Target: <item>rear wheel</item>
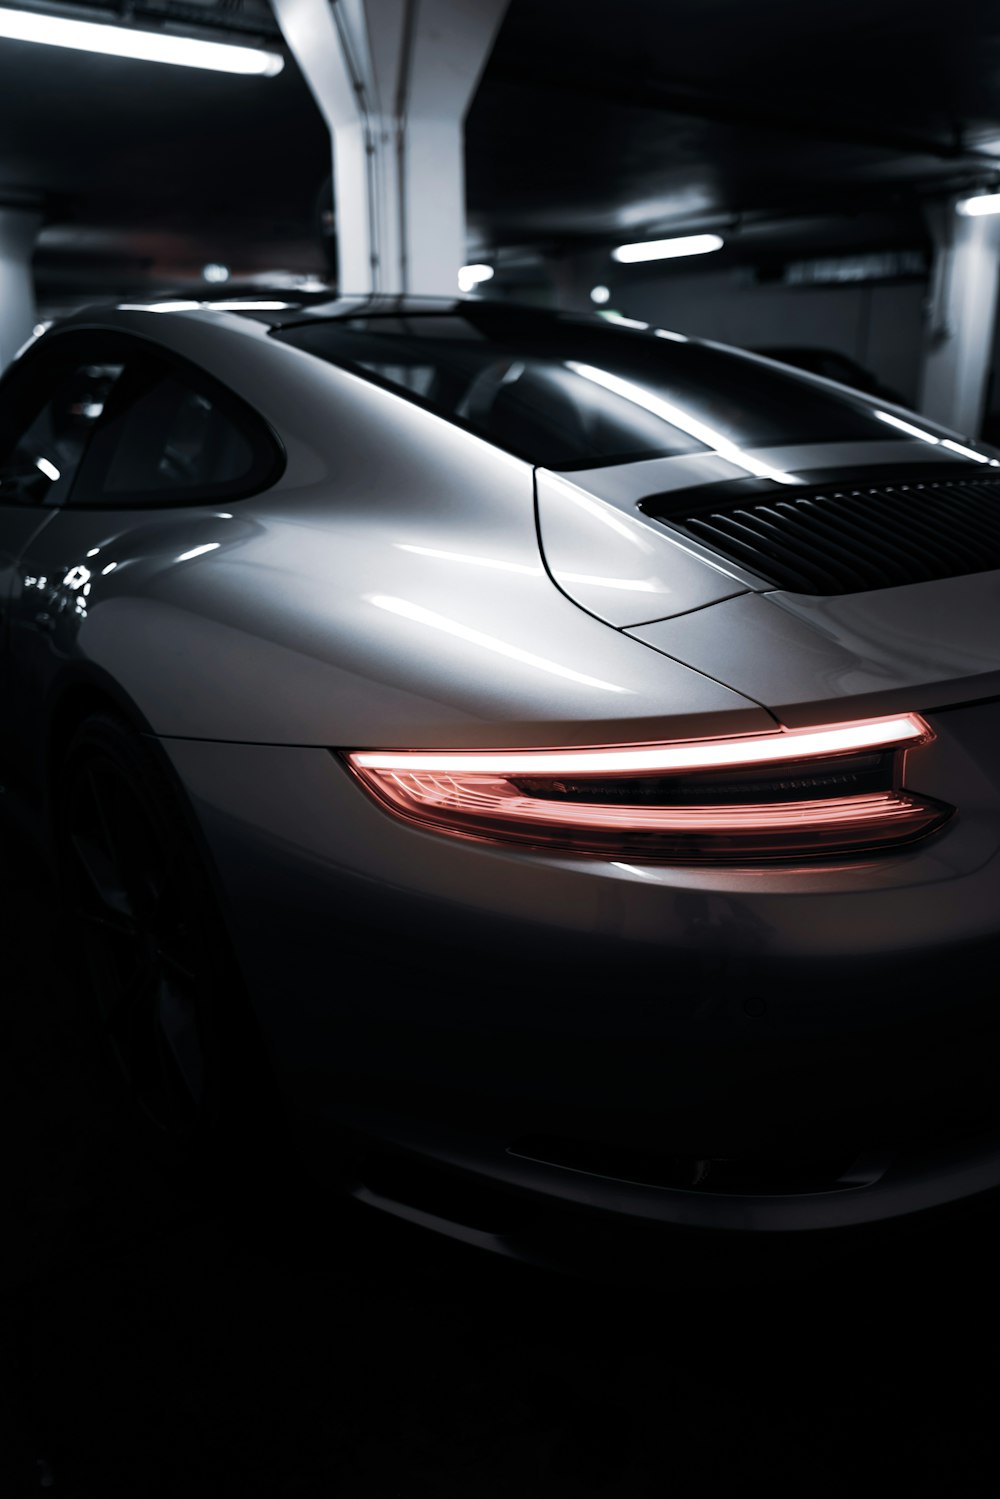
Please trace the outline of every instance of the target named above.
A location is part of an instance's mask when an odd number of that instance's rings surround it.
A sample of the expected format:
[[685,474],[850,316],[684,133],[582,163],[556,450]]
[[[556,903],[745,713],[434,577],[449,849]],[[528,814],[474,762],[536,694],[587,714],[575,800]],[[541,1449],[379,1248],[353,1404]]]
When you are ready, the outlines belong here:
[[77,729],[62,763],[54,799],[54,826],[60,883],[69,922],[79,942],[82,984],[105,1045],[137,1115],[161,1158],[198,1176],[221,1161],[236,1164],[274,1144],[275,1092],[258,1034],[252,1024],[216,901],[179,797],[149,747],[125,721],[103,712],[86,718]]

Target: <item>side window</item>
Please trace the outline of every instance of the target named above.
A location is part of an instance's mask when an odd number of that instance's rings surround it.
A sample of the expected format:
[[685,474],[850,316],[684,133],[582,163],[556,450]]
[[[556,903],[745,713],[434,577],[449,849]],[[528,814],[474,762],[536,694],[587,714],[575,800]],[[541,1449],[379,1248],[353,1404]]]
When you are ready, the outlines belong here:
[[433,365],[416,363],[407,365],[366,361],[358,361],[359,367],[387,382],[409,390],[418,396],[425,398],[429,396],[435,383],[437,372]]
[[87,448],[111,394],[123,374],[123,364],[68,358],[54,350],[55,357],[35,359],[26,369],[12,371],[13,387],[4,386],[4,422],[0,432],[0,502],[61,504],[69,494]]
[[108,402],[69,499],[71,505],[114,507],[169,504],[193,504],[253,493],[264,487],[277,473],[278,453],[267,431],[239,402],[197,372],[145,353],[133,365]]
[[106,508],[206,504],[255,494],[275,481],[282,467],[282,450],[265,422],[245,402],[187,360],[160,351],[148,340],[117,331],[73,329],[46,335],[5,373],[0,384],[0,503],[87,506]]

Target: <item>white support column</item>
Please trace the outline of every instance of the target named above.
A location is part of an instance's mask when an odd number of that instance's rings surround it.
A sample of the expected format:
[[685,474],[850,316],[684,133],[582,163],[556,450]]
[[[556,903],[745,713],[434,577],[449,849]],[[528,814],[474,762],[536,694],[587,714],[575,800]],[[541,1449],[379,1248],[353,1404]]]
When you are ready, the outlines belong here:
[[981,427],[993,345],[1000,263],[1000,216],[967,217],[957,213],[951,203],[932,224],[935,237],[935,266],[930,303],[930,319],[921,385],[920,410],[928,416],[975,439]]
[[387,294],[456,295],[458,269],[466,260],[463,120],[509,0],[272,0],[278,22],[330,128],[333,141],[333,175],[340,290],[343,294]]
[[31,260],[35,239],[42,220],[41,213],[30,209],[0,206],[0,372],[6,367],[31,335],[37,321]]

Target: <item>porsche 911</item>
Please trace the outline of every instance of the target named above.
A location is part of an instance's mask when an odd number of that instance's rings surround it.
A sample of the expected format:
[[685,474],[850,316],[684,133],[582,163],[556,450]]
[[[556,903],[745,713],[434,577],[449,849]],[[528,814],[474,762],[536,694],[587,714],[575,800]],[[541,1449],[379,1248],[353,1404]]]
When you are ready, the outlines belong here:
[[32,812],[49,848],[77,958],[73,974],[148,1131],[184,1161],[201,1160],[273,1116],[292,1122],[333,1190],[474,1244],[528,1256],[548,1232],[819,1230],[883,1221],[991,1191],[1000,1181],[995,989],[1000,913],[1000,469],[995,450],[902,408],[749,353],[658,328],[483,302],[252,299],[85,308],[34,339],[0,381],[1,743],[9,788]]

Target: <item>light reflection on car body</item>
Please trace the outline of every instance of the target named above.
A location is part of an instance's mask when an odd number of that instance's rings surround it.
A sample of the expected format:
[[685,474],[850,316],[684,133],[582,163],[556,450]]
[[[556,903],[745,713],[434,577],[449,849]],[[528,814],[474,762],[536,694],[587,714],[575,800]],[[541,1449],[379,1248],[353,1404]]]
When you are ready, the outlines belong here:
[[[283,1097],[318,1139],[349,1131],[358,1199],[507,1253],[538,1254],[548,1217],[713,1228],[809,1229],[885,1219],[990,1189],[1000,1182],[991,1005],[969,976],[974,962],[995,961],[1000,920],[1000,641],[997,634],[993,451],[747,354],[645,331],[473,303],[369,307],[341,303],[299,308],[86,311],[35,340],[0,386],[0,577],[8,618],[3,684],[7,760],[41,793],[76,725],[98,706],[122,715],[158,750],[191,819]],[[769,763],[742,782],[730,762],[636,780],[634,748],[802,742],[807,731],[890,721],[917,726],[861,761],[842,747]],[[824,558],[844,551],[825,517],[849,502],[875,526],[902,495],[941,508],[940,539],[913,544],[884,525],[880,561],[852,555],[849,567],[894,566],[889,584],[823,588]],[[27,386],[61,363],[95,371],[102,398],[73,398],[72,447],[33,454]],[[432,757],[493,761],[489,819],[461,823],[463,788]],[[768,577],[761,540],[772,513],[785,526],[774,564],[818,569],[816,585],[798,589]],[[713,536],[747,516],[762,561],[757,571]],[[157,467],[128,433],[137,410],[167,432]],[[491,1227],[465,1220],[472,1189],[497,1193]],[[674,819],[694,841],[656,846],[649,828]],[[504,757],[531,753],[542,768],[505,781]],[[594,750],[627,757],[611,774],[575,759]],[[59,472],[59,496],[38,489],[42,459]],[[422,756],[428,780],[403,782],[406,756]],[[968,527],[983,536],[970,565]]]

